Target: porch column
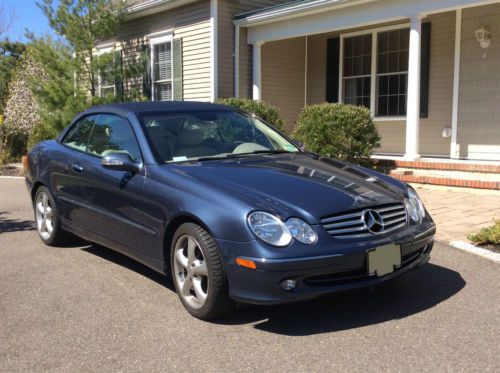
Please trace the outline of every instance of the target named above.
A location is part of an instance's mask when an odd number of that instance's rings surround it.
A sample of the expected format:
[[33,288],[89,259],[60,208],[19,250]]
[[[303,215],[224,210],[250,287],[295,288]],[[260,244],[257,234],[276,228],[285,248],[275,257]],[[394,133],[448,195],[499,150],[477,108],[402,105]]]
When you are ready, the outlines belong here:
[[420,108],[420,79],[421,57],[421,21],[423,17],[420,14],[411,18],[410,27],[409,53],[408,76],[407,112],[406,123],[406,139],[405,158],[409,160],[414,160],[419,158],[419,130]]
[[253,100],[260,101],[262,97],[262,93],[261,70],[261,48],[264,43],[260,41],[253,44]]

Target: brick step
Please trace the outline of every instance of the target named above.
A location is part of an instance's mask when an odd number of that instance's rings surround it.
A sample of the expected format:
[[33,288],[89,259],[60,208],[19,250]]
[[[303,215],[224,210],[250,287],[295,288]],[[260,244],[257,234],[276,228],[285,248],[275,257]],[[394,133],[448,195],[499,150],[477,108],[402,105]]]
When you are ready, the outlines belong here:
[[469,172],[500,174],[500,165],[498,162],[497,164],[461,162],[458,161],[454,162],[407,161],[397,160],[391,160],[381,159],[376,161],[377,168],[382,169],[387,171],[399,168],[421,169],[432,170],[458,171]]
[[483,189],[500,190],[500,181],[488,181],[482,180],[464,179],[452,178],[444,176],[429,176],[408,174],[392,173],[392,171],[389,175],[401,181],[412,183],[428,184],[446,186],[461,187],[479,189]]

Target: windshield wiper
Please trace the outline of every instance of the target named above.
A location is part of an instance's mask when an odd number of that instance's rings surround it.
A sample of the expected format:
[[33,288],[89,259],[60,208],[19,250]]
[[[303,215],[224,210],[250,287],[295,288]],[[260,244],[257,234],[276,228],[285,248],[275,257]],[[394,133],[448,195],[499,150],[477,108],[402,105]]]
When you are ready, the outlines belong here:
[[286,150],[281,150],[271,149],[269,150],[258,150],[250,152],[241,153],[233,154],[228,154],[221,156],[208,156],[190,159],[183,162],[195,162],[202,161],[219,160],[237,158],[244,156],[247,156],[257,154],[275,154],[294,153]]

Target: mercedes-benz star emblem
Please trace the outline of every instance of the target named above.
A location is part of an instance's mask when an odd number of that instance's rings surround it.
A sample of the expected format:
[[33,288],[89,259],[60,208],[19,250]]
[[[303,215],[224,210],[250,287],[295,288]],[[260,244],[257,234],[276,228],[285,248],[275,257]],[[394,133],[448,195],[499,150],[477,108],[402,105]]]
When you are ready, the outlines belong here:
[[369,209],[362,212],[362,220],[364,224],[368,231],[374,234],[378,234],[382,232],[384,229],[384,222],[382,217],[379,213],[374,210]]

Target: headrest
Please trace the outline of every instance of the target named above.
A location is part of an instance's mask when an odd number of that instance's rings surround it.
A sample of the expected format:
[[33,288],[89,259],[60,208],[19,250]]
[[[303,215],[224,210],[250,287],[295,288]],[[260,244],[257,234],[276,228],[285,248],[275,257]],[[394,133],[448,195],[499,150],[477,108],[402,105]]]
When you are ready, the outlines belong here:
[[200,129],[184,129],[177,135],[177,140],[181,145],[190,147],[199,145],[203,140],[204,135],[204,131]]

